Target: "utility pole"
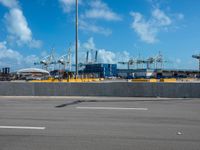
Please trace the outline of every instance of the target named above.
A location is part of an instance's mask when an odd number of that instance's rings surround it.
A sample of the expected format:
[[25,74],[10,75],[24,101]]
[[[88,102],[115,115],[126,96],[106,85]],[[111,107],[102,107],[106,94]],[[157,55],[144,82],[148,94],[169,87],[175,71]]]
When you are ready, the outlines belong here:
[[76,69],[76,73],[75,77],[77,80],[78,76],[78,0],[76,0],[76,23],[75,30],[76,32],[75,39],[76,37],[75,42],[76,42],[75,45],[75,51],[76,55],[75,53],[76,57],[75,55]]
[[198,55],[193,55],[192,57],[198,60],[199,62],[199,72],[198,76],[200,79],[200,54]]

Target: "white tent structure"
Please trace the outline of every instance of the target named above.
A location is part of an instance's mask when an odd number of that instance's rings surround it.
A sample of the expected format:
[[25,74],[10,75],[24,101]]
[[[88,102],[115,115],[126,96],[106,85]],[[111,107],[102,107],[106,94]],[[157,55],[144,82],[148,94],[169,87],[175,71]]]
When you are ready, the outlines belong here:
[[28,79],[32,80],[30,79],[40,79],[44,77],[48,77],[50,75],[49,71],[43,70],[44,69],[34,68],[27,68],[25,69],[21,69],[17,71],[18,76],[19,76],[28,80]]

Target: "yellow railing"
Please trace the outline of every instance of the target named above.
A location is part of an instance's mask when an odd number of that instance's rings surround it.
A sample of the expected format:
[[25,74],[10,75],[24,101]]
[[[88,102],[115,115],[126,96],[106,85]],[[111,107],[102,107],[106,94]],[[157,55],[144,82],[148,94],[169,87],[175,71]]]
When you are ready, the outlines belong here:
[[158,80],[156,79],[149,79],[141,78],[139,79],[132,79],[132,82],[158,82]]
[[140,78],[138,79],[132,79],[132,82],[176,82],[177,81],[176,78],[170,78],[156,79],[150,79]]
[[176,82],[177,81],[176,78],[164,78],[159,80],[161,81],[159,82]]
[[50,79],[42,80],[32,80],[28,82],[48,82],[46,83],[53,82],[96,82],[104,80],[101,78],[82,78],[72,79],[74,78],[68,79],[58,79],[48,78]]

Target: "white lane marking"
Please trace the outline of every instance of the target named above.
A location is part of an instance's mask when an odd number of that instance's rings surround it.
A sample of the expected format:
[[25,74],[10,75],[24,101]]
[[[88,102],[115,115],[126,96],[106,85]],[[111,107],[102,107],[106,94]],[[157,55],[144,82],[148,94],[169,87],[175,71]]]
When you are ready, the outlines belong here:
[[35,127],[21,126],[0,126],[0,129],[23,129],[36,130],[43,130],[47,128],[45,127]]
[[76,107],[76,109],[86,109],[99,110],[144,110],[145,111],[149,109],[147,108],[130,108],[126,107],[128,108],[116,107]]

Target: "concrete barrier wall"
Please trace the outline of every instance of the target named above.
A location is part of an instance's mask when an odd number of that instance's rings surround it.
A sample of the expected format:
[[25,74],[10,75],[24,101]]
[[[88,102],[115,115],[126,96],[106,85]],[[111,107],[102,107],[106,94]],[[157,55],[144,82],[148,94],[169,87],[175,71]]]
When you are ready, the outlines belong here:
[[180,98],[200,98],[200,83],[137,83],[123,82],[101,83],[28,83],[18,82],[20,83],[14,82],[0,82],[0,95],[3,96],[101,96],[124,97],[157,97]]

